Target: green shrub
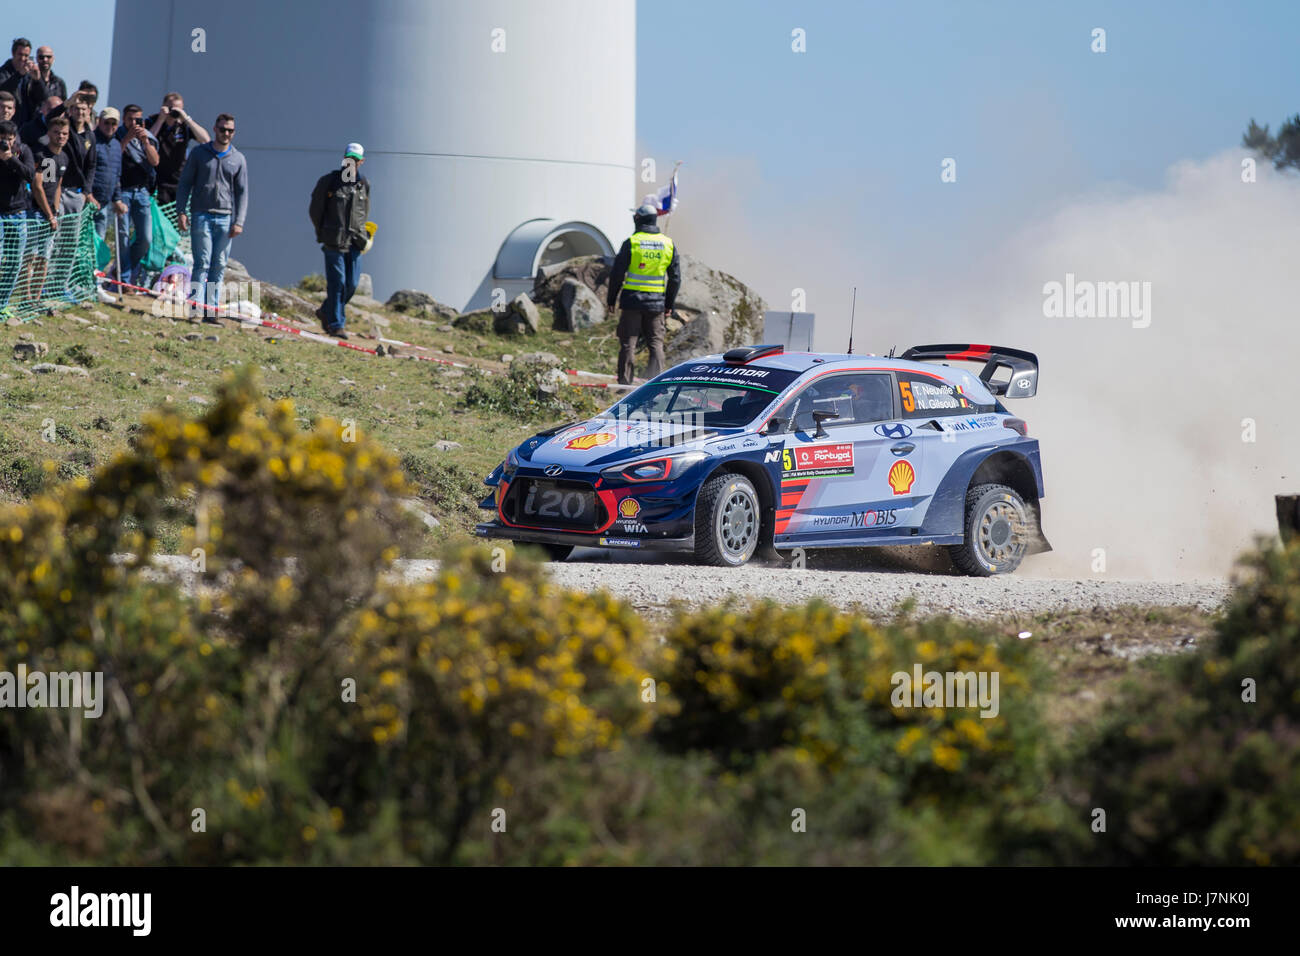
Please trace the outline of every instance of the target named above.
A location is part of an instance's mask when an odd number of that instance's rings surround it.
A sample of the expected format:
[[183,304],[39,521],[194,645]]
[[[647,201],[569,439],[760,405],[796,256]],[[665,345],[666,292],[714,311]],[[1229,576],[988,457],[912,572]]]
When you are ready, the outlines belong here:
[[486,374],[477,370],[470,370],[471,381],[462,401],[465,407],[482,409],[526,421],[591,418],[600,410],[591,389],[570,385],[551,377],[553,367],[545,363],[515,360],[504,375]]
[[299,282],[297,287],[300,291],[307,292],[325,292],[327,289],[326,277],[322,274],[310,274],[303,277]]
[[[1295,865],[1300,862],[1300,542],[1286,549],[1264,548],[1244,560],[1248,574],[1219,625],[1211,649],[1150,664],[1110,707],[1087,738],[1076,763],[1077,787],[1088,795],[1077,816],[1086,823],[1094,807],[1106,811],[1107,831],[1093,835],[1086,858],[1095,862],[1152,865]],[[1255,702],[1247,702],[1247,681],[1254,682]]]

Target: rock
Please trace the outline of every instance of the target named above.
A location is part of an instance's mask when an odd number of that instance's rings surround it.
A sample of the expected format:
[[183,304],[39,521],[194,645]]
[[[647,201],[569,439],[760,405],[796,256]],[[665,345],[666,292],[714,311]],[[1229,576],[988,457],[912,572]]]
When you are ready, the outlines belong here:
[[373,283],[371,275],[366,273],[361,273],[356,286],[355,295],[367,297],[373,296]]
[[19,341],[13,345],[13,356],[16,361],[27,361],[48,354],[49,350],[48,344],[43,342],[31,342]]
[[550,365],[558,366],[562,364],[560,359],[552,353],[546,352],[533,352],[529,353],[524,353],[516,357],[512,361],[525,362],[535,362]]
[[424,507],[420,499],[416,498],[401,499],[401,505],[405,510],[419,518],[426,527],[432,529],[438,527],[440,523],[437,518],[430,514]]
[[682,255],[682,283],[674,305],[674,311],[686,323],[667,343],[667,359],[670,364],[695,356],[722,351],[737,346],[759,344],[763,331],[763,315],[767,308],[766,303],[755,291],[731,275],[711,268],[688,255]]
[[566,280],[572,278],[591,289],[603,304],[605,299],[613,261],[612,257],[584,256],[541,268],[535,278],[532,298],[534,302],[556,309],[561,290]]
[[106,322],[110,321],[109,315],[99,310],[93,310],[89,312],[89,317],[97,322]]
[[455,326],[448,324],[445,324],[437,326],[437,331],[445,333],[448,333],[456,331]]
[[451,345],[444,345],[442,348],[443,353],[450,354],[454,354],[454,347]]
[[605,303],[590,288],[575,278],[569,276],[563,282],[556,300],[553,328],[560,331],[582,331],[596,324],[604,322],[606,315]]
[[194,342],[203,340],[204,336],[198,332],[192,332],[184,334],[184,340]]
[[514,360],[514,355],[507,353],[501,355],[500,360],[503,363],[508,364]]
[[544,404],[548,403],[558,392],[558,386],[552,383],[543,382],[537,385],[536,390],[536,397],[538,401]]
[[206,405],[210,403],[209,399],[201,396],[189,396],[189,402],[201,405]]
[[84,367],[62,365],[50,363],[40,363],[32,366],[32,371],[39,374],[51,374],[53,373],[78,375],[82,377],[89,377],[89,373]]
[[539,326],[540,316],[535,305],[529,297],[521,293],[500,311],[492,310],[492,331],[497,334],[535,334]]
[[73,321],[81,325],[86,326],[93,324],[90,320],[79,316],[69,314],[67,317]]
[[460,314],[458,310],[438,302],[430,295],[419,290],[403,289],[393,293],[385,303],[387,307],[403,313],[424,317],[430,316],[447,320],[454,319]]
[[540,317],[537,307],[530,297],[522,293],[512,300],[508,310],[521,319],[527,327],[527,332],[534,335],[538,332]]
[[460,443],[448,440],[440,440],[435,443],[434,448],[439,451],[450,451],[464,447]]
[[203,336],[203,340],[209,342],[219,342],[219,337],[214,334]]
[[247,268],[238,260],[232,258],[228,258],[226,264],[226,274],[230,276],[234,276],[246,278],[251,278]]
[[7,327],[21,327],[23,324],[22,320],[15,317],[7,319],[5,323]]
[[[762,334],[763,314],[768,306],[755,291],[731,275],[711,268],[689,255],[681,254],[682,283],[674,304],[674,315],[668,322],[667,358],[670,363],[740,345],[757,344]],[[569,320],[562,298],[567,281],[574,280],[590,290],[603,307],[612,261],[606,257],[586,256],[542,268],[535,280],[532,298],[537,304],[551,307],[556,313],[556,329],[563,328]]]

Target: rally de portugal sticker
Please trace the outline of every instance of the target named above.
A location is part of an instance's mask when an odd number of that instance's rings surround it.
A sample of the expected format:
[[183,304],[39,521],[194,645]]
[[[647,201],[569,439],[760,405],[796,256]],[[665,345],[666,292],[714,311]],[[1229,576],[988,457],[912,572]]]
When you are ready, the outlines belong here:
[[794,448],[785,448],[782,453],[782,480],[789,480],[816,477],[845,476],[854,474],[854,447],[852,443],[798,446]]

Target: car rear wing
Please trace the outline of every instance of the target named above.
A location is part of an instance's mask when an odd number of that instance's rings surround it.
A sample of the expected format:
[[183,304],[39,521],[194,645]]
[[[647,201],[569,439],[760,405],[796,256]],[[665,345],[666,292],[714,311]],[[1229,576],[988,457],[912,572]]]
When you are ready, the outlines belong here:
[[[1037,356],[1030,352],[1006,347],[975,344],[937,344],[911,347],[901,355],[901,359],[913,361],[965,361],[985,363],[978,377],[993,394],[1010,398],[1029,398],[1036,394],[1039,365]],[[1000,369],[1005,369],[1011,374],[1007,380],[994,382],[993,377]]]

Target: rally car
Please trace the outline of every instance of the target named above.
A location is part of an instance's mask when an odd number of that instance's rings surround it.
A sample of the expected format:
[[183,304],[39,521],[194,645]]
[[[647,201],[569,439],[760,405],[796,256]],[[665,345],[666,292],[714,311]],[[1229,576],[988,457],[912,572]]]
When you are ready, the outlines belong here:
[[[492,490],[479,505],[494,515],[476,528],[477,535],[537,544],[560,561],[576,547],[691,552],[706,565],[740,566],[757,553],[778,554],[800,548],[926,545],[947,547],[956,569],[979,577],[1013,571],[1026,554],[1050,550],[1039,524],[1039,503],[1044,493],[1039,448],[1022,419],[1009,413],[1002,400],[1035,395],[1039,362],[1033,353],[990,345],[919,345],[896,357],[792,352],[770,345],[739,348],[682,363],[647,382],[595,418],[545,430],[518,445],[484,481]],[[979,375],[946,362],[980,362]]]

